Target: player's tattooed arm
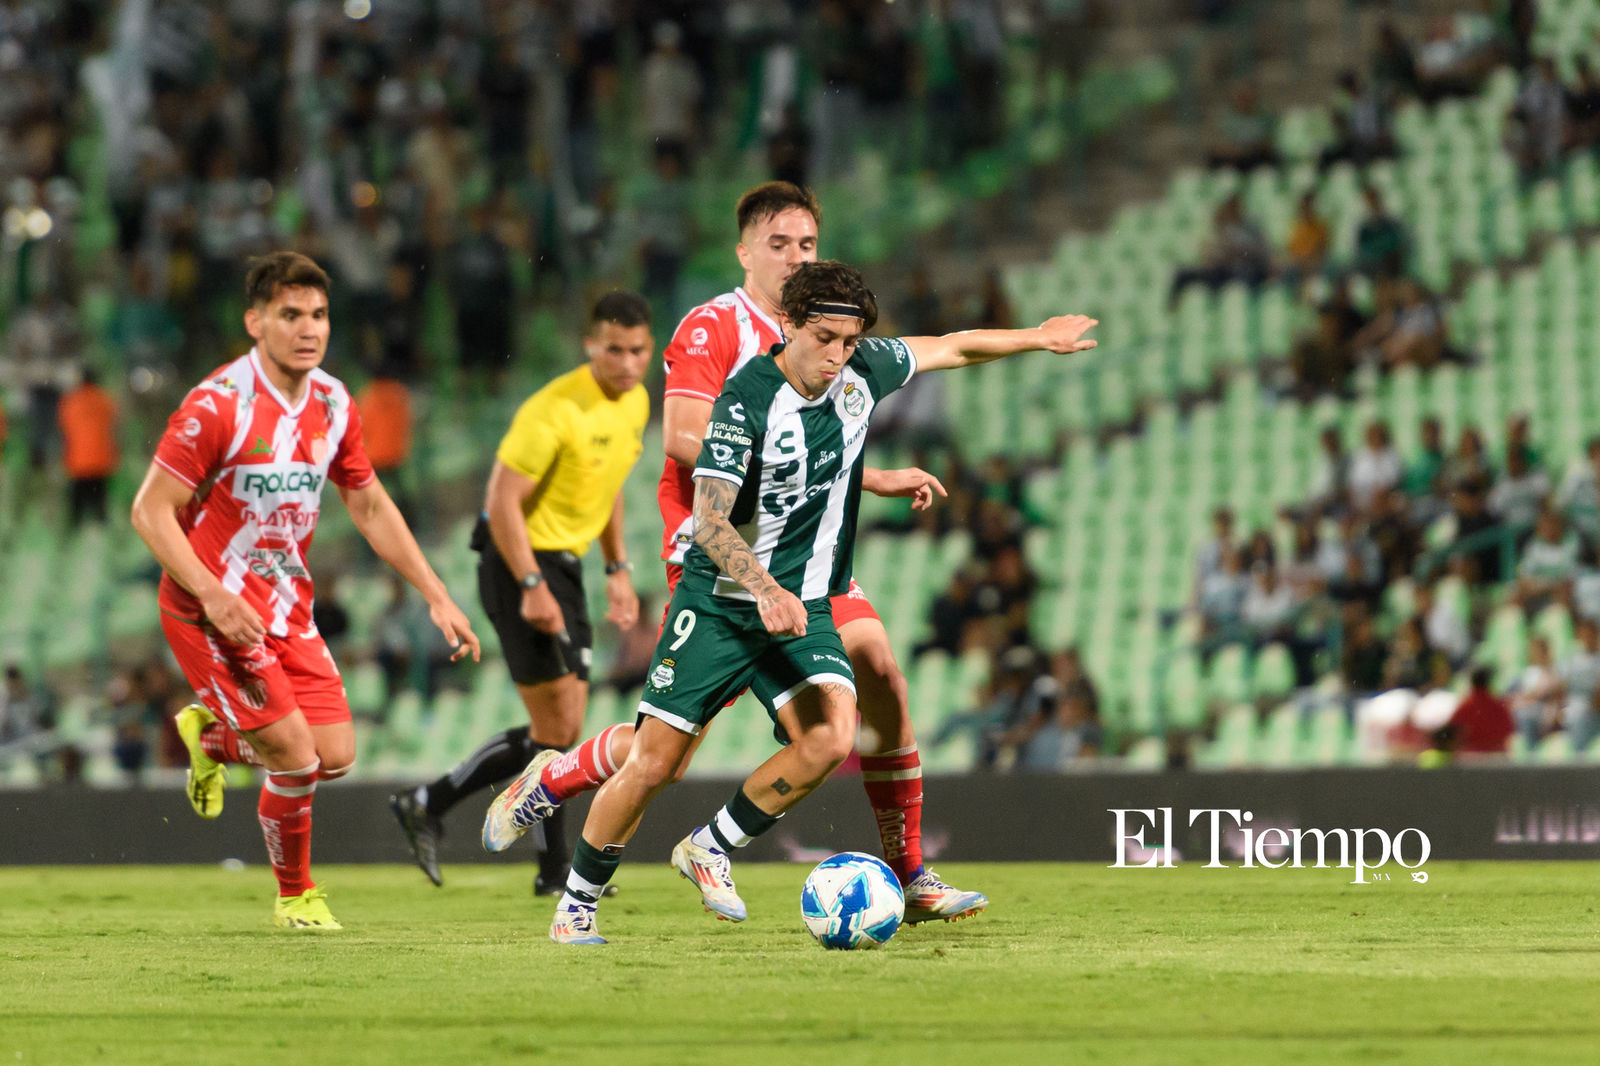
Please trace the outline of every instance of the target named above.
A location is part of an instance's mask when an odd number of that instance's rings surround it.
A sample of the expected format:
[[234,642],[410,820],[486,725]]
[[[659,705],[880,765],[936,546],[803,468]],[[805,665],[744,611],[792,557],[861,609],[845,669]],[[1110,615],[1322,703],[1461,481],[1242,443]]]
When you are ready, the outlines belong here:
[[724,574],[737,582],[753,596],[762,621],[769,633],[778,636],[798,636],[806,634],[807,611],[800,599],[780,585],[755,557],[749,546],[733,527],[730,517],[740,486],[721,478],[695,478],[694,517],[694,539]]
[[759,600],[763,595],[780,587],[755,556],[746,542],[733,527],[730,517],[740,487],[724,478],[696,478],[693,506],[694,539],[724,574],[736,581]]

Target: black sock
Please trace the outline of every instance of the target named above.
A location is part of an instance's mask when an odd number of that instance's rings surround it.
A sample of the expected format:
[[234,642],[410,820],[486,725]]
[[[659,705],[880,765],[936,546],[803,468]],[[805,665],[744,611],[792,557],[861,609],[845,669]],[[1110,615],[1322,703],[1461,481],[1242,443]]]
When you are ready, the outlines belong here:
[[560,884],[564,882],[569,868],[570,853],[568,849],[565,828],[565,804],[559,807],[539,825],[544,834],[542,847],[537,856],[540,875],[547,884]]
[[496,735],[482,745],[466,759],[444,776],[427,786],[427,810],[431,816],[440,817],[467,796],[519,774],[539,748],[529,737],[526,727],[518,727]]

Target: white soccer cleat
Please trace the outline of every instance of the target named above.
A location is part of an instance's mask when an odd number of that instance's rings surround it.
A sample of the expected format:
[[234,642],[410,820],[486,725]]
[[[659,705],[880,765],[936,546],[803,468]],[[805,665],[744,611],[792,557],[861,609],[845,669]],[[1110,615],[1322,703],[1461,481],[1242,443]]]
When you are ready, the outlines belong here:
[[988,907],[988,898],[981,893],[961,891],[943,882],[930,870],[925,869],[904,887],[905,906],[904,923],[910,925],[935,920],[954,921],[973,916]]
[[596,906],[580,904],[574,905],[564,902],[557,909],[548,935],[554,943],[583,946],[605,945],[607,941],[598,933],[596,922]]
[[482,830],[482,846],[491,853],[503,851],[552,813],[559,805],[540,784],[542,770],[562,754],[557,749],[547,749],[535,755],[523,772],[490,804]]
[[671,863],[682,877],[693,882],[700,891],[704,908],[722,920],[741,923],[747,916],[746,906],[738,895],[731,874],[731,863],[726,853],[701,847],[687,837],[674,847],[671,857]]

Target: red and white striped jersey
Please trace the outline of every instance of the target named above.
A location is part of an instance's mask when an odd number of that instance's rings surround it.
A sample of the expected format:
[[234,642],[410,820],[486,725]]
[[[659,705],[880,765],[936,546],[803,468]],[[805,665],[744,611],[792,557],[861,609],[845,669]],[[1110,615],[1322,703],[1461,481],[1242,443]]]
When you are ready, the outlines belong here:
[[[755,356],[762,355],[783,339],[779,324],[758,308],[742,287],[701,304],[682,319],[664,353],[666,376],[665,396],[687,396],[714,403],[728,378]],[[693,472],[667,457],[658,487],[658,500],[664,524],[663,560],[681,565],[692,538]]]
[[[259,613],[272,636],[312,634],[313,583],[304,562],[320,510],[322,488],[328,479],[345,488],[361,488],[376,478],[363,444],[359,418],[346,386],[323,370],[314,370],[299,403],[292,406],[266,378],[255,350],[218,369],[191,391],[170,419],[156,451],[155,462],[196,492],[178,517],[193,550],[229,591],[243,596]],[[162,609],[177,617],[196,622],[204,620],[199,601],[164,574],[158,598]]]

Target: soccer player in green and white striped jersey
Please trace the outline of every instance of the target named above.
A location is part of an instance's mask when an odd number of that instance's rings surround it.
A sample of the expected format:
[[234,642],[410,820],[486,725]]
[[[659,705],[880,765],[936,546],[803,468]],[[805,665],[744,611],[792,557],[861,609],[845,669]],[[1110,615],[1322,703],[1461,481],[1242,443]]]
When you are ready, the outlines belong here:
[[[756,769],[717,816],[674,848],[673,864],[699,888],[708,911],[737,922],[747,915],[731,877],[728,853],[764,832],[827,777],[853,748],[857,720],[853,673],[833,622],[829,598],[848,588],[866,432],[875,405],[919,372],[970,366],[1026,351],[1078,352],[1096,346],[1082,337],[1096,322],[1084,316],[1054,317],[1035,330],[976,330],[939,337],[881,339],[865,337],[878,318],[875,299],[855,269],[835,261],[801,265],[782,289],[784,344],[730,376],[713,409],[695,474],[694,541],[657,647],[628,761],[595,795],[551,931],[553,941],[600,945],[594,910],[649,802],[671,779],[695,734],[737,693],[748,686],[767,708],[789,743]],[[520,806],[517,783],[497,804],[511,818]]]

